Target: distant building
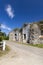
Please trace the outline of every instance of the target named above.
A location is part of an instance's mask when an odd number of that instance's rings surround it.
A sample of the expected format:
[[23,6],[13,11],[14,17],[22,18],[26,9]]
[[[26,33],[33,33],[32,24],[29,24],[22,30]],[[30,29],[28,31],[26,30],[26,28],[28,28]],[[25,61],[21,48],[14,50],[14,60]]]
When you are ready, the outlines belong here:
[[19,41],[19,29],[17,27],[15,30],[14,28],[14,33],[15,41]]
[[15,31],[11,31],[9,34],[9,40],[14,41],[15,41],[14,32]]
[[37,23],[25,24],[23,25],[21,29],[15,28],[17,29],[15,29],[9,33],[9,40],[20,42],[33,44],[38,44],[43,43],[43,24],[41,22],[40,25],[38,21],[38,23],[36,22]]

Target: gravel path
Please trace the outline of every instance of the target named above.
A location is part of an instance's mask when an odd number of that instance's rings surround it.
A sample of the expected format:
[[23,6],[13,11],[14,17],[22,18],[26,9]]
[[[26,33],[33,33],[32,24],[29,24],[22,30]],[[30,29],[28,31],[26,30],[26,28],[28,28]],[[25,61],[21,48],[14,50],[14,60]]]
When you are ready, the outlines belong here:
[[1,58],[0,59],[0,65],[43,65],[43,49],[29,46],[24,45],[15,43],[15,42],[6,41],[7,45],[9,45],[11,49],[11,51],[6,55]]

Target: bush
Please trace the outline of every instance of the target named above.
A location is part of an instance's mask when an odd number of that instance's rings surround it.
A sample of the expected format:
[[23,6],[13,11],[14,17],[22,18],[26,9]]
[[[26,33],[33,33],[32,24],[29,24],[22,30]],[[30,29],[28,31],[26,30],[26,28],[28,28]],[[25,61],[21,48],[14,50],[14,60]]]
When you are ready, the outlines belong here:
[[0,38],[0,42],[3,40],[2,35]]
[[9,40],[9,37],[7,36],[2,38],[5,40]]

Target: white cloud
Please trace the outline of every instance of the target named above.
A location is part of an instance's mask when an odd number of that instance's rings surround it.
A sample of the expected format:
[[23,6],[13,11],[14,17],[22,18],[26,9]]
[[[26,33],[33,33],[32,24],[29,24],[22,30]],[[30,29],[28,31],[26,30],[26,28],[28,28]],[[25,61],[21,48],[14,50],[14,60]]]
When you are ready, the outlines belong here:
[[7,5],[7,8],[6,6],[5,10],[9,16],[10,18],[11,16],[11,20],[15,15],[14,16],[14,11],[11,6],[12,5]]
[[11,31],[11,30],[12,29],[7,26],[3,24],[1,24],[1,28],[6,29],[6,30]]

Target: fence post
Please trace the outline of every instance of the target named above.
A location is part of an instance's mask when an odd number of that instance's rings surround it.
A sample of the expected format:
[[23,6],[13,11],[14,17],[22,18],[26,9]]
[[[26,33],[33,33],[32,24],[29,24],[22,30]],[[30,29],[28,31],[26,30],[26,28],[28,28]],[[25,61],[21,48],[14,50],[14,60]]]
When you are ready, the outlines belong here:
[[5,49],[5,44],[6,44],[4,40],[3,42],[3,52]]

